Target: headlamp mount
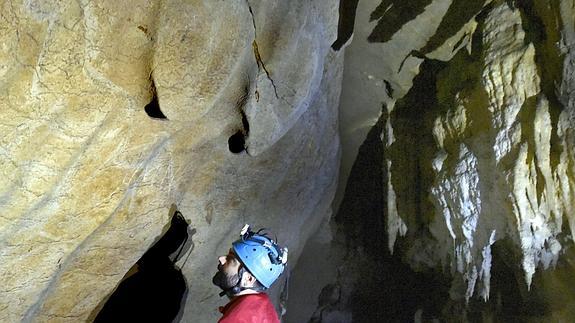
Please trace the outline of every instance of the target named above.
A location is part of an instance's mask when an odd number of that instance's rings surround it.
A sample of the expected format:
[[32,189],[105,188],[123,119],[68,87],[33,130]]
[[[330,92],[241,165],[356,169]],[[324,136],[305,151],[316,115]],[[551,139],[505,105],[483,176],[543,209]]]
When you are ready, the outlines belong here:
[[[243,241],[245,241],[257,234],[265,237],[270,241],[263,241],[259,239],[254,239],[251,241],[256,241],[260,243],[264,247],[269,250],[268,255],[272,263],[276,265],[280,264],[284,265],[287,263],[288,247],[280,248],[274,240],[270,239],[264,234],[259,234],[263,229],[258,230],[258,232],[251,231],[249,224],[245,224],[240,232],[240,236]],[[275,255],[272,250],[276,251]]]

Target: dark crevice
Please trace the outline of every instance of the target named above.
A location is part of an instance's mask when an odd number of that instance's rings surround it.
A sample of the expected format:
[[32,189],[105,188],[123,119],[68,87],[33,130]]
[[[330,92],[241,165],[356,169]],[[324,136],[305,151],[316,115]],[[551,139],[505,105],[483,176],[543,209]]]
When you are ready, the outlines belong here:
[[180,269],[175,266],[175,262],[183,255],[182,249],[188,244],[189,248],[186,252],[191,252],[193,248],[193,242],[189,241],[189,236],[195,233],[194,229],[190,230],[187,222],[179,212],[175,212],[171,220],[170,227],[166,232],[142,257],[130,271],[114,292],[108,299],[95,318],[94,322],[172,322],[178,315],[182,301],[185,297],[187,292],[187,283]]
[[[254,30],[254,39],[252,43],[252,47],[255,59],[258,67],[258,71],[264,71],[274,90],[275,98],[279,98],[277,91],[277,88],[274,81],[271,77],[271,75],[266,66],[261,56],[258,45],[257,40],[257,30],[254,13],[252,8],[248,0],[246,0],[251,17]],[[259,101],[259,93],[257,90],[257,83],[256,85],[256,100]]]
[[338,35],[336,41],[331,45],[332,49],[336,50],[340,50],[345,43],[350,39],[353,33],[356,15],[357,6],[359,0],[340,0],[339,7]]
[[[384,162],[384,145],[380,138],[386,120],[385,113],[370,131],[365,141],[359,149],[357,158],[352,168],[341,206],[335,218],[338,229],[336,235],[344,237],[347,253],[343,265],[337,270],[340,274],[337,286],[342,286],[343,290],[338,287],[333,289],[333,302],[342,304],[327,306],[327,310],[351,311],[354,322],[411,322],[419,309],[423,309],[423,319],[428,320],[439,316],[442,305],[448,297],[448,281],[443,281],[444,275],[435,272],[421,273],[416,272],[403,260],[400,251],[392,255],[387,248],[386,199],[386,173],[383,168]],[[330,322],[328,312],[323,312],[323,319],[310,322]],[[406,241],[397,241],[398,246]],[[397,251],[402,250],[404,246],[400,246]]]
[[244,133],[246,137],[249,135],[250,127],[245,110],[245,106],[249,97],[249,88],[250,87],[246,86],[242,94],[236,103],[236,107],[241,115],[242,124]]
[[152,100],[145,107],[145,111],[151,118],[160,119],[167,119],[167,118],[163,113],[160,108],[157,92],[154,81],[152,79],[151,84],[151,88],[150,90],[152,94]]
[[405,63],[409,57],[413,57],[421,59],[425,59],[426,58],[425,55],[420,52],[416,50],[412,50],[401,62],[398,69],[397,73],[401,72],[402,69]]
[[228,140],[229,151],[235,154],[241,153],[241,152],[246,150],[246,147],[245,136],[242,130],[238,130],[238,131],[231,136],[230,136]]
[[408,234],[420,234],[419,229],[426,223],[433,213],[433,207],[427,197],[433,182],[431,165],[430,161],[435,153],[436,145],[433,135],[434,120],[444,112],[438,104],[437,89],[437,78],[441,71],[446,68],[449,64],[437,60],[425,59],[420,66],[420,73],[414,78],[412,87],[402,99],[398,100],[395,108],[389,117],[394,129],[395,141],[386,151],[386,156],[392,161],[390,171],[392,184],[397,196],[397,201],[405,201],[397,204],[398,214],[410,214],[407,225],[410,229]]
[[453,53],[463,42],[469,35],[470,34],[466,33],[465,34],[460,37],[460,38],[453,47],[452,50]]
[[368,37],[368,42],[386,42],[391,39],[393,35],[403,27],[407,23],[415,19],[419,14],[423,13],[425,9],[432,1],[430,0],[413,0],[409,1],[401,0],[383,0],[379,6],[374,11],[371,16],[371,20],[379,19],[379,20],[376,26]]
[[[483,31],[486,19],[493,9],[494,8],[493,1],[484,7],[475,17],[475,20],[478,24],[471,38],[471,43],[472,41],[471,47],[472,47],[471,51],[473,56],[483,55]],[[477,59],[482,59],[482,57],[477,57]]]
[[538,107],[541,103],[542,98],[540,94],[539,96],[533,96],[526,99],[519,112],[517,118],[521,125],[521,141],[527,143],[527,163],[535,163],[535,169],[536,171],[535,180],[537,196],[537,204],[540,205],[545,189],[545,178],[541,171],[542,164],[541,166],[538,162],[535,149],[537,148],[538,144],[536,143],[537,129],[535,129],[535,125]]
[[243,109],[247,103],[247,102],[249,98],[249,85],[246,85],[243,89],[242,93],[236,101],[236,108],[240,110],[244,110]]
[[564,55],[556,45],[561,39],[557,26],[561,25],[558,6],[555,1],[550,1],[546,4],[536,2],[532,0],[527,0],[523,1],[514,1],[513,6],[518,9],[521,15],[522,22],[522,26],[525,32],[525,45],[533,44],[535,51],[535,62],[541,86],[541,90],[548,102],[552,128],[551,135],[551,151],[550,158],[551,166],[554,171],[557,168],[562,151],[561,141],[557,133],[557,126],[559,121],[559,117],[564,108],[558,95],[558,86],[563,82],[563,69]]
[[505,2],[511,10],[512,9],[516,9],[515,2],[515,0],[505,0]]
[[[432,36],[424,47],[420,50],[424,55],[432,52],[445,43],[450,38],[457,34],[461,29],[467,23],[482,10],[485,1],[454,0],[441,22],[436,33]],[[458,44],[466,37],[464,35]]]
[[240,153],[247,150],[246,139],[249,135],[250,129],[250,125],[247,116],[245,112],[245,106],[249,97],[249,86],[245,86],[242,93],[236,102],[236,108],[241,116],[242,128],[236,131],[233,135],[228,138],[228,144],[230,152],[235,154]]
[[393,98],[393,95],[394,91],[392,86],[390,82],[386,80],[384,80],[386,93],[387,94],[389,98]]
[[[350,178],[345,190],[345,194],[340,208],[335,218],[337,222],[353,230],[345,232],[349,242],[366,246],[368,252],[374,252],[376,256],[381,249],[385,249],[386,243],[375,237],[381,238],[380,232],[385,232],[384,219],[380,212],[384,207],[383,195],[375,192],[383,192],[383,159],[383,144],[379,137],[383,128],[383,118],[380,119],[368,134],[365,142],[361,145],[359,154],[352,168]],[[370,214],[379,216],[351,216],[355,214]],[[365,178],[371,178],[368,182]],[[369,150],[370,155],[366,155]]]
[[245,136],[247,137],[249,134],[249,123],[246,115],[244,111],[243,110],[239,111],[241,112],[242,120],[242,124],[244,128]]
[[145,34],[150,41],[154,41],[154,36],[152,32],[150,32],[150,31],[146,25],[138,25],[137,28]]

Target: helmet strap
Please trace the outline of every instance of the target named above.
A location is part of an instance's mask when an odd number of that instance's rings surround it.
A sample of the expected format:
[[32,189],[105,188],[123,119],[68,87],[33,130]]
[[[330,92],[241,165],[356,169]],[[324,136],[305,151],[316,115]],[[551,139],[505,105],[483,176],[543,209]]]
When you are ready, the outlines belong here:
[[257,292],[262,292],[266,289],[265,288],[253,287],[241,287],[242,280],[243,278],[243,273],[248,272],[242,264],[238,272],[239,279],[236,285],[219,293],[220,298],[221,296],[227,295],[228,297],[232,297],[245,290],[251,289]]
[[240,267],[238,271],[238,275],[239,279],[235,286],[234,286],[219,293],[220,298],[221,297],[225,295],[229,297],[231,297],[242,291],[242,287],[240,287],[245,269],[243,265],[240,265]]

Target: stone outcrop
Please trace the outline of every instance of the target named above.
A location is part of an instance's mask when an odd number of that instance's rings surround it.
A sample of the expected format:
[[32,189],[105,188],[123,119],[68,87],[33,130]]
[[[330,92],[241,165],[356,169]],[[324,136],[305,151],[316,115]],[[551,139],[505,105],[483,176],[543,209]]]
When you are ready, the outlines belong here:
[[0,182],[0,321],[82,321],[93,318],[102,302],[109,296],[125,274],[169,226],[172,204],[181,210],[195,233],[186,247],[187,255],[178,262],[189,286],[182,321],[213,321],[220,315],[215,310],[222,302],[210,280],[216,269],[216,256],[225,252],[244,223],[271,228],[281,243],[289,246],[294,263],[308,235],[331,213],[330,205],[335,189],[339,159],[337,111],[343,57],[329,47],[336,37],[337,7],[334,1],[313,2],[305,1],[138,1],[82,2],[1,1],[0,32],[0,147],[2,178]]
[[[179,321],[215,321],[222,302],[210,280],[216,268],[216,256],[225,253],[244,222],[272,229],[281,244],[288,245],[293,269],[289,288],[282,279],[270,292],[288,322],[370,321],[385,317],[392,321],[533,319],[560,321],[575,317],[573,304],[575,208],[575,6],[574,0],[525,1],[481,0],[340,1],[339,27],[336,1],[189,1],[45,2],[0,2],[0,171],[0,321],[76,322],[93,319],[109,296],[147,250],[167,232],[174,209],[179,207],[188,224],[189,236],[176,263],[188,285]],[[344,76],[342,48],[348,43]]]
[[[388,171],[392,186],[389,192],[396,196],[395,204],[399,217],[404,219],[415,232],[410,236],[417,239],[418,229],[427,225],[432,237],[427,246],[434,249],[432,258],[420,261],[439,262],[461,275],[467,287],[464,295],[467,300],[474,295],[476,283],[482,287],[477,292],[486,300],[489,296],[489,282],[491,262],[491,246],[498,241],[507,240],[520,255],[526,285],[530,285],[536,268],[547,269],[557,263],[563,244],[571,245],[571,239],[563,239],[572,232],[561,225],[565,220],[572,228],[575,200],[569,180],[574,174],[572,155],[574,150],[570,132],[573,107],[564,83],[571,77],[569,60],[573,53],[569,51],[571,41],[567,33],[562,37],[553,29],[560,24],[568,31],[572,26],[561,18],[559,9],[541,4],[517,4],[517,8],[508,3],[494,2],[485,7],[475,19],[478,24],[470,40],[470,52],[461,51],[446,63],[426,59],[415,82],[420,82],[395,107],[389,116],[386,157],[390,165]],[[563,72],[549,71],[562,59],[566,60]],[[416,149],[406,149],[407,144],[418,145]],[[424,265],[417,259],[415,266]],[[411,115],[407,110],[419,111]]]
[[[344,156],[342,178],[352,169],[349,185],[339,188],[342,205],[331,229],[333,241],[309,243],[315,254],[344,254],[330,263],[336,268],[325,283],[323,293],[338,289],[340,298],[327,306],[319,300],[318,307],[306,313],[320,322],[351,312],[355,320],[364,321],[383,316],[394,320],[500,318],[524,319],[535,317],[560,320],[574,317],[573,293],[556,294],[552,291],[570,282],[575,273],[572,258],[575,196],[573,186],[575,175],[573,129],[575,125],[573,99],[573,38],[575,7],[573,1],[381,1],[361,2],[349,0],[341,2],[350,7],[357,6],[353,39],[346,51],[346,68],[355,65],[344,73],[342,110],[361,92],[361,102],[371,105],[351,124],[341,123]],[[356,147],[345,143],[361,141],[373,123],[378,128],[382,147],[377,144],[377,134],[371,133],[352,170]],[[399,297],[409,308],[393,307]],[[377,235],[379,229],[388,231],[384,242]],[[367,156],[381,149],[382,159]],[[372,183],[380,171],[382,166],[381,183]],[[296,276],[312,268],[296,268]],[[371,253],[385,247],[389,252]],[[362,220],[353,219],[361,214]]]

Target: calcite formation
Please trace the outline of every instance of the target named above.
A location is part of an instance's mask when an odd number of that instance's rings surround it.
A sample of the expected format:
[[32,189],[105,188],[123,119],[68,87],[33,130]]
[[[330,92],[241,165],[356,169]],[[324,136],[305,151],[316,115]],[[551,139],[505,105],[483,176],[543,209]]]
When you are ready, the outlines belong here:
[[180,319],[191,322],[214,321],[219,314],[215,309],[222,303],[210,279],[216,268],[216,255],[225,252],[244,222],[273,230],[281,244],[289,245],[294,263],[306,238],[330,212],[330,205],[335,189],[339,159],[337,108],[343,56],[328,47],[336,38],[337,12],[335,1],[163,1],[133,0],[58,2],[34,1],[2,1],[0,20],[0,157],[0,209],[0,321],[76,322],[91,319],[128,270],[163,233],[170,220],[170,208],[177,205],[195,232],[186,260],[178,263],[188,283],[188,298]]
[[[398,103],[395,108],[422,111],[417,122],[406,112],[390,113],[390,129],[394,127],[395,117],[401,130],[409,133],[410,124],[421,126],[413,137],[407,137],[394,129],[387,130],[402,138],[400,146],[418,137],[425,147],[418,148],[420,156],[395,149],[395,137],[388,141],[387,157],[390,163],[391,182],[402,191],[392,190],[395,195],[419,195],[422,202],[418,206],[412,203],[419,198],[395,199],[399,217],[427,223],[433,238],[429,248],[437,248],[432,263],[439,261],[461,277],[467,286],[463,297],[470,299],[480,284],[479,294],[486,300],[489,296],[491,257],[491,246],[498,241],[509,240],[520,254],[526,285],[530,286],[536,268],[547,269],[554,266],[562,253],[562,244],[572,244],[571,239],[563,240],[572,231],[562,224],[566,220],[572,228],[575,199],[572,186],[574,145],[571,138],[573,103],[564,83],[571,78],[570,49],[573,39],[568,36],[573,25],[561,18],[565,13],[551,4],[534,4],[531,13],[524,7],[514,7],[508,3],[495,2],[490,4],[475,18],[479,25],[474,32],[469,53],[461,51],[446,64],[436,63],[433,77],[425,78],[429,94],[413,93],[412,97]],[[403,173],[393,174],[394,164],[404,164],[395,168],[405,170],[405,159],[411,160],[414,173],[410,184],[420,183],[422,191],[412,191],[413,186],[404,184]],[[544,75],[553,60],[561,60],[563,55],[565,61],[562,75]],[[534,33],[545,33],[552,44],[539,43]],[[561,36],[553,30],[559,24],[567,31]],[[540,25],[528,26],[536,18]],[[552,86],[543,84],[544,80],[556,84]],[[414,215],[428,219],[414,220]]]
[[[457,320],[477,319],[490,320],[512,319],[571,320],[575,315],[574,294],[563,290],[575,277],[573,262],[575,152],[574,129],[574,37],[575,3],[571,1],[469,1],[449,0],[393,1],[341,1],[355,18],[352,41],[347,50],[340,114],[353,120],[349,123],[341,121],[343,152],[342,182],[346,179],[358,147],[372,125],[381,128],[382,160],[380,165],[370,165],[376,158],[364,157],[356,162],[355,174],[379,174],[378,166],[383,168],[381,210],[370,210],[381,198],[373,195],[373,204],[361,208],[352,199],[363,201],[365,191],[354,193],[360,185],[378,189],[372,176],[363,183],[338,189],[344,201],[331,231],[335,238],[330,246],[321,240],[312,245],[314,256],[319,248],[326,254],[344,254],[343,260],[333,260],[334,271],[318,296],[317,308],[309,309],[306,315],[318,321],[351,312],[359,318],[367,319],[364,309],[373,302],[386,307],[397,295],[384,296],[387,285],[399,293],[399,284],[378,277],[407,281],[406,286],[441,286],[438,292],[412,289],[411,293],[424,292],[430,300],[420,300],[413,294],[409,300],[421,307],[398,310],[390,320],[422,319]],[[379,221],[385,221],[386,243],[392,256],[369,250],[380,243],[370,241],[381,239],[371,227],[382,227]],[[401,274],[386,273],[386,264],[377,265],[378,260],[398,266],[406,264]],[[326,305],[321,296],[338,289],[338,299]],[[361,108],[362,114],[354,114],[351,107],[356,101],[369,106]],[[372,310],[380,314],[394,312],[373,306]],[[354,219],[353,211],[359,211],[365,222]],[[371,140],[366,146],[379,153]],[[373,272],[362,267],[371,264],[376,268]],[[379,281],[374,288],[365,282]],[[349,40],[344,37],[335,44],[342,44]],[[359,167],[370,167],[370,171],[360,171]],[[381,296],[386,301],[369,300]],[[297,269],[302,273],[313,268]]]
[[[338,23],[337,1],[106,1],[49,2],[31,1],[2,1],[0,19],[0,171],[0,321],[90,321],[136,261],[166,232],[173,209],[179,208],[189,223],[190,237],[178,262],[189,288],[179,319],[194,322],[215,321],[219,315],[214,309],[223,303],[210,281],[218,254],[225,253],[243,223],[270,228],[290,250],[291,264],[295,264],[307,238],[322,224],[293,276],[291,293],[302,296],[288,301],[285,284],[281,281],[270,292],[283,315],[287,309],[289,321],[368,320],[369,315],[349,308],[362,303],[377,313],[382,290],[394,282],[367,283],[361,279],[387,277],[424,281],[420,291],[448,298],[421,300],[396,320],[469,317],[527,319],[539,308],[507,307],[509,297],[539,297],[540,318],[560,321],[574,318],[572,283],[575,217],[575,2],[571,0],[525,1],[482,0],[342,1]],[[379,208],[355,213],[344,198],[345,184],[359,147],[371,128],[372,135],[366,144],[377,156],[375,166],[357,161],[371,180],[359,193]],[[342,68],[341,48],[348,43],[342,102],[338,109]],[[435,294],[427,287],[446,278],[449,286]],[[330,223],[331,208],[344,199],[344,206]],[[508,278],[509,289],[502,288],[501,277],[521,277],[521,285]],[[343,154],[340,166],[340,134]],[[319,295],[317,305],[309,300]]]

